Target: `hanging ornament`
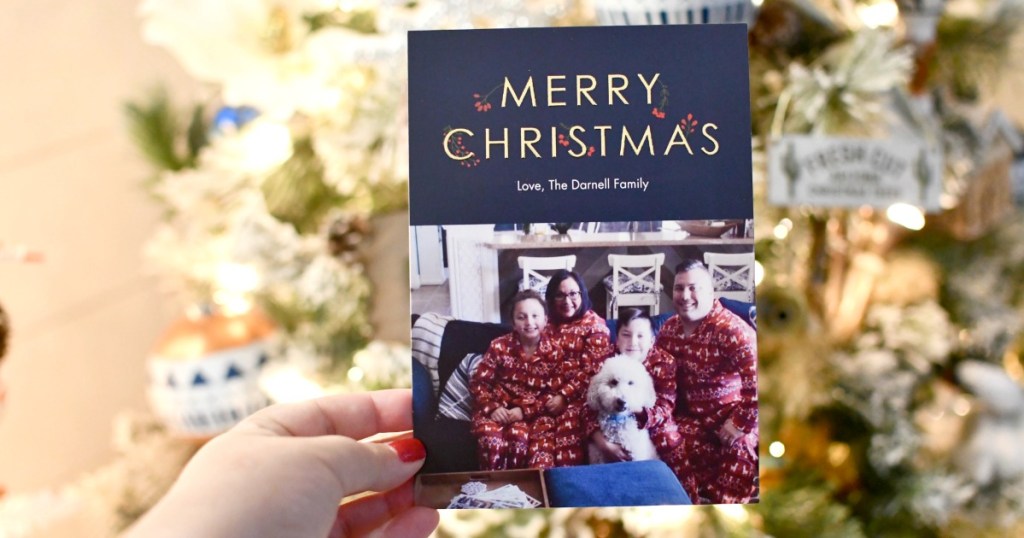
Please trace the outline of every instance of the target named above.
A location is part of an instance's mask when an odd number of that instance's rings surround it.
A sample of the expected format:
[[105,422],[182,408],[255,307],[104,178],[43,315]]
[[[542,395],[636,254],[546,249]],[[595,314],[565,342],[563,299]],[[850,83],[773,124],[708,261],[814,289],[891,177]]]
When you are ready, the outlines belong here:
[[[9,261],[29,263],[41,262],[45,259],[41,252],[31,250],[21,245],[17,245],[11,246],[0,243],[0,261]],[[2,364],[4,356],[7,350],[7,344],[10,331],[10,324],[8,316],[0,304],[0,364]],[[6,387],[2,377],[0,377],[0,412],[2,412],[6,396]],[[0,498],[4,494],[2,486],[0,486]]]
[[[7,350],[7,341],[10,329],[9,320],[6,313],[0,304],[0,360],[1,362]],[[0,401],[2,401],[1,397]]]
[[242,128],[247,124],[251,122],[259,116],[259,111],[253,107],[245,106],[236,107],[224,106],[219,109],[214,116],[212,123],[212,129],[214,134],[218,134],[234,132]]
[[[976,397],[975,421],[961,445],[960,464],[978,486],[1002,483],[1024,477],[1024,460],[1020,456],[1020,448],[1024,443],[1024,391],[1001,367],[985,362],[969,360],[960,364],[957,369],[957,377]],[[972,408],[968,404],[964,409],[968,411]]]
[[[7,347],[7,341],[9,333],[9,319],[1,304],[0,306],[0,364],[2,364]],[[6,387],[2,376],[0,376],[0,413],[2,413],[6,396]],[[0,486],[0,497],[3,497],[3,490]]]
[[169,327],[152,351],[147,366],[149,377],[148,395],[154,410],[172,432],[185,437],[208,437],[223,432],[246,416],[267,405],[269,401],[259,388],[259,373],[268,360],[266,341],[273,332],[272,322],[257,310],[252,309],[242,315],[231,315],[207,310],[180,318]]
[[295,141],[292,156],[266,177],[261,186],[268,212],[279,220],[293,225],[299,233],[315,232],[321,220],[328,212],[331,206],[338,203],[338,195],[324,180],[324,165],[313,149],[312,141],[307,138]]
[[754,5],[748,0],[595,0],[594,5],[598,20],[602,25],[654,25],[677,24],[711,24],[740,23],[751,24],[754,19]]
[[989,232],[1013,212],[1013,187],[1011,183],[1011,170],[1013,163],[1013,152],[1008,144],[998,143],[986,149],[980,150],[979,162],[966,180],[957,205],[939,215],[938,222],[957,239],[967,241],[979,238]]
[[946,0],[897,0],[897,7],[906,29],[907,40],[919,46],[931,44],[936,41],[936,32],[938,24],[946,5]]
[[345,214],[329,218],[326,233],[327,249],[331,255],[346,261],[355,256],[359,247],[369,235],[372,228],[370,222],[365,216]]
[[757,291],[758,322],[760,328],[773,333],[788,334],[805,330],[808,323],[807,305],[801,296],[791,288],[779,286],[766,286]]
[[804,36],[806,22],[802,18],[801,14],[793,4],[788,2],[770,2],[760,8],[757,24],[751,29],[751,38],[752,48],[758,48],[762,50],[787,50],[794,46]]
[[926,93],[929,74],[929,66],[935,54],[936,48],[936,32],[939,20],[945,8],[946,0],[897,0],[897,5],[906,29],[906,38],[915,48],[914,73],[910,82],[910,92],[915,95],[922,95]]

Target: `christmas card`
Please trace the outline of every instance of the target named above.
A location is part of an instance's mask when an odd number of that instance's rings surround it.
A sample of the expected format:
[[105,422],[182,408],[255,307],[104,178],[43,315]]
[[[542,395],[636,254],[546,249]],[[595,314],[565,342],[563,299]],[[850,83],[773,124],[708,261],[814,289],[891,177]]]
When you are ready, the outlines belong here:
[[[439,507],[606,506],[749,502],[757,499],[757,416],[750,118],[746,28],[743,24],[409,32],[410,261],[415,435],[427,446],[427,460],[417,483],[418,503]],[[508,475],[502,473],[523,468],[540,472]]]

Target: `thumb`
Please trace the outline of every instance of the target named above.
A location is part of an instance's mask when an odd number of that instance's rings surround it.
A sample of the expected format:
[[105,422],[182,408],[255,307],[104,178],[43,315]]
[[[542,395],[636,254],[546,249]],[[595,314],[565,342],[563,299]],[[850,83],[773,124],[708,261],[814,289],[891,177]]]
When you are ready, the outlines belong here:
[[340,488],[342,497],[369,491],[381,492],[392,489],[406,482],[422,467],[426,453],[423,444],[417,439],[410,437],[385,443],[361,442],[342,436],[323,436],[305,439],[333,476]]

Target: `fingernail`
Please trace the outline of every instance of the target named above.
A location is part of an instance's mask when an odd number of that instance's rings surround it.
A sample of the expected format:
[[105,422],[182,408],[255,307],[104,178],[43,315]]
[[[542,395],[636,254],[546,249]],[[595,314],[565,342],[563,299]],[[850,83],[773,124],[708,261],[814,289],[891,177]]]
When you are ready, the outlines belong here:
[[421,460],[425,458],[426,454],[424,445],[418,439],[412,438],[406,438],[387,443],[397,454],[401,461],[407,463]]

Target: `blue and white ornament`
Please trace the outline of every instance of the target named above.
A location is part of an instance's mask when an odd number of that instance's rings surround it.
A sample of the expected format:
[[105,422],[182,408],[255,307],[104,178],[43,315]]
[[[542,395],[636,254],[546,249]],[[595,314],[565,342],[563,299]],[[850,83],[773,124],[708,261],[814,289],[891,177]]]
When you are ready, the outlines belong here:
[[595,0],[594,6],[598,20],[602,25],[644,25],[745,23],[749,26],[755,19],[755,5],[749,0]]
[[219,109],[214,116],[211,128],[212,134],[216,135],[225,133],[236,132],[247,124],[259,117],[260,113],[256,108],[242,105],[238,107],[224,106]]
[[147,394],[154,411],[170,430],[184,437],[208,437],[223,432],[250,414],[268,405],[269,400],[259,387],[260,374],[268,360],[266,340],[273,331],[272,323],[254,310],[237,317],[214,313],[182,318],[171,326],[160,341],[147,361],[149,380]]

